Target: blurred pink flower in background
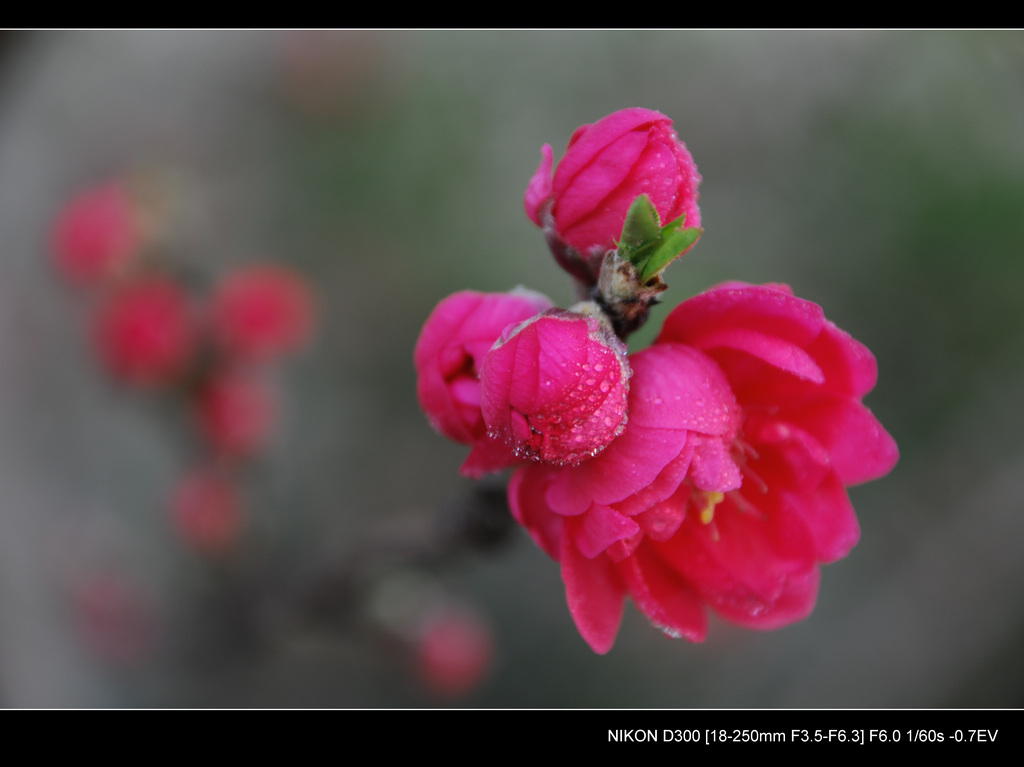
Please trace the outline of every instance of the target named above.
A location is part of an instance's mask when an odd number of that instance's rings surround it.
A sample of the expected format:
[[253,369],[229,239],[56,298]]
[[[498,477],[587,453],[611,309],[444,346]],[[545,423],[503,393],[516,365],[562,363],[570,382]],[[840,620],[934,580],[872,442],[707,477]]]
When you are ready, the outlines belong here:
[[433,612],[426,620],[416,647],[416,659],[419,676],[426,686],[437,695],[448,698],[460,697],[472,691],[485,677],[493,661],[494,643],[490,629],[480,616],[464,608],[454,608],[446,607]]
[[82,576],[71,590],[71,605],[74,623],[78,636],[90,651],[102,660],[116,666],[131,666],[143,660],[152,651],[155,635],[155,610],[139,588],[130,579],[118,572],[111,570]]
[[171,499],[171,510],[174,526],[184,541],[197,550],[208,553],[214,553],[226,549],[237,540],[242,522],[242,506],[238,489],[233,481],[211,468],[201,468],[192,471],[180,479]]
[[127,285],[104,297],[94,317],[94,340],[98,354],[114,377],[131,384],[147,387],[169,384],[181,378],[193,363],[196,352],[196,332],[194,316],[187,294],[178,282],[160,276],[145,278]]
[[138,254],[142,245],[142,235],[134,202],[126,180],[116,179],[102,185],[88,189],[72,199],[59,214],[52,231],[52,246],[58,271],[72,283],[83,286],[96,285],[111,276]]
[[313,297],[309,286],[303,277],[286,267],[274,265],[260,265],[237,269],[227,274],[218,287],[212,299],[211,320],[214,336],[226,351],[240,358],[255,361],[266,361],[283,354],[297,350],[308,341],[313,329],[315,314]]
[[215,373],[198,390],[194,403],[195,413],[201,433],[213,450],[226,457],[237,458],[247,457],[265,447],[275,423],[276,415],[275,396],[264,379],[247,371],[223,370]]

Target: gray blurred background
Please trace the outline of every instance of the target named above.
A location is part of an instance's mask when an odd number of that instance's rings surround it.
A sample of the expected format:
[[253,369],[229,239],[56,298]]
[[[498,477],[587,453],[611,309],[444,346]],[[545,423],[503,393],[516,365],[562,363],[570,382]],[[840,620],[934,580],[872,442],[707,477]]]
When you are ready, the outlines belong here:
[[[2,33],[0,40],[0,704],[11,706],[949,707],[1024,706],[1024,257],[1024,35],[1014,32],[127,32]],[[567,305],[572,289],[522,210],[522,195],[548,141],[559,154],[575,127],[626,106],[652,107],[670,116],[700,167],[704,238],[668,275],[667,304],[633,342],[649,342],[670,306],[724,279],[786,282],[877,354],[880,383],[866,401],[902,449],[892,475],[851,491],[863,538],[847,559],[824,568],[818,607],[808,620],[780,631],[754,634],[715,620],[703,645],[667,639],[629,606],[617,644],[605,658],[593,655],[572,626],[557,566],[517,530],[511,545],[436,572],[430,585],[475,605],[492,626],[496,645],[492,671],[471,694],[441,701],[412,678],[407,657],[361,616],[336,629],[293,630],[256,604],[257,621],[230,619],[312,567],[345,561],[383,531],[429,525],[444,501],[468,489],[456,471],[467,451],[432,433],[416,402],[412,350],[421,324],[438,300],[459,289],[506,290],[521,282]],[[167,497],[190,458],[167,403],[111,385],[90,353],[82,301],[51,270],[47,234],[57,211],[77,191],[127,170],[154,167],[176,178],[186,205],[176,250],[196,271],[214,277],[232,265],[273,258],[305,272],[316,285],[321,318],[315,345],[281,371],[282,422],[271,448],[246,475],[248,544],[234,562],[212,564],[182,548],[167,523]],[[128,651],[99,653],[81,614],[81,589],[104,577],[120,583],[121,607],[111,608]]]

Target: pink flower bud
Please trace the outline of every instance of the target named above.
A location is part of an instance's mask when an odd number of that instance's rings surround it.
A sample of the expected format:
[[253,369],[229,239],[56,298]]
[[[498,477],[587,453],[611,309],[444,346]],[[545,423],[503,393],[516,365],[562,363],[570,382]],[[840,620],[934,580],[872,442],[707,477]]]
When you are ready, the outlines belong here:
[[626,423],[630,371],[625,347],[599,319],[567,311],[551,310],[505,331],[486,357],[481,372],[481,408],[489,434],[511,446],[515,455],[555,464],[577,464],[601,453],[622,431]]
[[185,291],[179,284],[169,279],[158,277],[135,282],[109,297],[99,310],[94,320],[94,337],[98,353],[113,375],[129,383],[142,386],[156,386],[169,383],[182,376],[193,361],[196,343],[193,317]]
[[224,279],[214,296],[211,314],[214,334],[224,348],[233,354],[250,360],[263,361],[298,348],[309,339],[314,321],[313,301],[309,287],[303,277],[282,266],[264,265],[235,270]]
[[525,197],[525,212],[535,224],[548,230],[549,241],[561,263],[578,277],[583,275],[568,266],[558,251],[568,245],[582,259],[593,283],[596,279],[601,256],[616,246],[629,208],[639,195],[648,194],[664,225],[685,214],[687,227],[700,227],[697,188],[701,178],[691,155],[672,127],[672,121],[656,111],[631,107],[614,113],[591,125],[582,126],[573,134],[565,154],[552,175],[553,156],[550,145],[544,145],[541,164],[529,184]]
[[551,307],[550,301],[542,295],[526,290],[495,294],[487,294],[471,291],[459,292],[443,300],[435,309],[425,323],[415,348],[414,361],[418,376],[417,392],[421,406],[434,428],[448,438],[463,444],[471,444],[486,438],[486,430],[480,409],[479,370],[486,354],[504,329]]
[[201,432],[212,448],[221,454],[233,457],[245,457],[263,448],[274,425],[276,410],[273,395],[262,378],[240,371],[221,371],[215,375],[200,388],[195,404],[195,410]]
[[237,489],[227,478],[211,470],[201,469],[186,475],[179,483],[172,498],[171,507],[174,524],[182,538],[192,547],[203,552],[215,552],[224,550],[237,539],[242,519],[241,504]]
[[141,247],[141,233],[132,197],[125,182],[116,180],[103,185],[89,189],[75,197],[62,211],[54,226],[52,242],[57,268],[70,281],[83,286],[95,284],[108,277],[127,261],[134,257]]

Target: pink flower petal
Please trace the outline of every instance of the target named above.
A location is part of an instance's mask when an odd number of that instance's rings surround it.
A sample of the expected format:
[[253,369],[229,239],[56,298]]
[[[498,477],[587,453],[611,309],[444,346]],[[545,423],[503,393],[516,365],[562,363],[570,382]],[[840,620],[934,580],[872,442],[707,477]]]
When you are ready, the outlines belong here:
[[574,542],[579,550],[585,557],[593,559],[615,542],[633,536],[641,530],[636,522],[608,507],[594,505],[590,508],[589,512],[581,517],[572,517],[568,523]]
[[845,557],[860,539],[860,527],[845,488],[835,474],[831,474],[811,493],[787,499],[800,514],[814,538],[817,557],[822,563],[829,563]]
[[583,638],[597,654],[606,654],[613,645],[622,617],[626,591],[614,566],[605,555],[590,560],[579,552],[568,536],[563,536],[563,544],[561,553],[562,575],[565,584],[569,610]]
[[711,605],[721,617],[737,625],[754,630],[772,630],[786,626],[804,619],[813,611],[816,601],[820,576],[819,570],[815,568],[804,573],[788,576],[779,594],[770,604],[752,613],[746,605],[723,600]]
[[821,308],[812,302],[797,298],[788,292],[788,286],[750,285],[731,283],[728,287],[719,287],[693,297],[674,309],[667,318],[656,343],[670,342],[683,343],[702,349],[708,348],[707,339],[715,337],[710,334],[723,328],[745,328],[778,338],[803,347],[818,337],[825,322]]
[[703,602],[693,588],[674,571],[663,563],[654,552],[642,552],[623,561],[618,565],[619,573],[626,582],[628,593],[639,609],[661,630],[673,637],[682,637],[692,642],[704,641],[707,633],[708,623]]
[[[668,121],[667,117],[655,111],[639,108],[629,108],[611,114],[591,125],[581,126],[572,137],[565,156],[559,164],[555,176],[553,193],[557,196],[561,196],[584,169],[610,145],[623,136],[635,131],[646,134],[645,126],[660,120]],[[628,166],[632,166],[631,159]]]
[[824,383],[825,377],[821,369],[810,355],[794,343],[751,329],[730,327],[713,330],[705,334],[700,341],[703,349],[726,347],[746,352],[776,367],[817,384]]
[[870,411],[858,401],[844,397],[824,395],[806,402],[803,406],[787,409],[786,417],[801,426],[818,439],[829,453],[833,467],[845,485],[854,485],[884,476],[895,466],[899,455],[895,442]]
[[682,429],[710,435],[728,435],[730,439],[738,427],[742,414],[735,401],[727,379],[715,363],[701,352],[678,344],[658,344],[631,355],[630,360],[634,375],[631,383],[633,394],[630,400],[630,421],[640,426],[667,429]]
[[799,580],[817,567],[814,541],[802,520],[792,513],[774,513],[764,517],[764,509],[757,508],[755,496],[750,510],[740,510],[734,497],[728,496],[715,508],[712,520],[707,524],[696,515],[688,516],[679,533],[669,542],[655,545],[667,562],[696,587],[705,599],[722,615],[745,615],[752,619],[769,612],[784,595],[791,581]]
[[549,510],[544,501],[544,492],[547,480],[552,472],[551,468],[535,464],[520,468],[512,477],[508,486],[508,501],[513,516],[530,534],[539,547],[556,561],[560,559],[565,522],[563,518]]
[[822,332],[817,339],[808,346],[808,351],[819,363],[826,372],[826,377],[830,391],[857,397],[862,397],[874,388],[877,378],[877,364],[874,356],[867,348],[830,322],[826,322]]
[[544,226],[540,216],[540,207],[551,197],[552,187],[552,177],[553,157],[552,148],[548,143],[542,147],[542,160],[537,170],[528,185],[524,200],[524,207],[529,218],[536,226]]
[[728,448],[719,439],[693,435],[693,455],[690,471],[691,479],[698,489],[708,491],[727,492],[739,487],[742,483],[741,471],[731,456]]
[[686,443],[686,431],[676,430],[627,428],[603,453],[593,460],[559,472],[553,480],[547,498],[553,509],[560,513],[570,515],[583,513],[593,503],[607,506],[624,500],[634,493],[641,492],[655,481],[662,469],[684,450]]
[[592,242],[602,242],[607,236],[607,232],[621,232],[622,224],[632,199],[623,206],[620,201],[616,209],[607,204],[606,198],[629,178],[634,166],[647,144],[647,133],[636,132],[623,135],[609,144],[573,177],[567,180],[561,172],[562,164],[556,174],[556,189],[566,183],[572,183],[572,194],[559,194],[553,210],[558,230],[566,241],[578,249]]

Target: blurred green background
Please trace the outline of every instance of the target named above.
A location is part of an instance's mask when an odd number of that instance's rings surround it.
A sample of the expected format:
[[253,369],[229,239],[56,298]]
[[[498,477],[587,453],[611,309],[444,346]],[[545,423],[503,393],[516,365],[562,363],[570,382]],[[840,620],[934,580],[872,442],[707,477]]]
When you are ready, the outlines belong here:
[[[1017,32],[122,32],[4,33],[0,42],[0,703],[8,706],[957,707],[1024,706],[1024,404],[1024,36]],[[422,323],[438,300],[461,288],[499,292],[524,283],[566,306],[573,292],[522,209],[522,196],[546,141],[559,153],[577,126],[629,105],[656,109],[671,117],[700,167],[704,238],[666,277],[671,290],[636,344],[649,342],[670,306],[722,280],[786,282],[877,355],[880,383],[865,400],[902,448],[892,475],[851,491],[863,538],[847,559],[824,568],[818,607],[808,620],[780,631],[753,634],[714,620],[707,643],[692,645],[660,635],[630,605],[615,649],[599,658],[581,641],[568,614],[558,568],[518,530],[513,545],[435,573],[432,585],[473,603],[492,625],[496,646],[492,671],[471,694],[441,701],[410,677],[408,659],[363,618],[341,630],[281,631],[270,608],[244,630],[225,617],[225,578],[237,602],[290,582],[311,562],[344,562],[381,531],[427,525],[444,501],[467,490],[457,471],[466,450],[432,433],[416,402],[412,350]],[[227,568],[184,551],[166,522],[167,495],[190,459],[168,423],[176,411],[107,382],[87,347],[83,304],[51,270],[47,234],[57,210],[78,190],[127,170],[156,167],[175,176],[185,205],[177,251],[191,267],[214,278],[230,266],[267,258],[289,263],[312,279],[321,305],[317,343],[282,372],[284,416],[273,446],[247,476],[252,547]],[[116,573],[136,595],[148,649],[130,663],[100,658],[81,639],[72,593],[96,573]]]

